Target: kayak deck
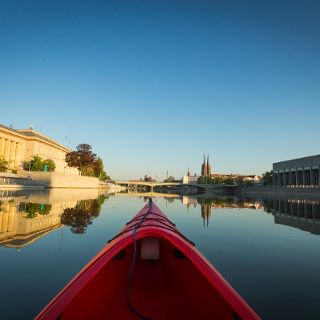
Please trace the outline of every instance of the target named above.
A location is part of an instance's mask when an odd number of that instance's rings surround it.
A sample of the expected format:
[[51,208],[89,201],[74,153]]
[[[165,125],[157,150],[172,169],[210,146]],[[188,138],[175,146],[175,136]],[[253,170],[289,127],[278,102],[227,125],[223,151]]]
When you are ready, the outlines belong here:
[[[132,305],[141,314],[152,319],[204,319],[208,318],[227,319],[234,319],[232,312],[229,307],[214,288],[210,286],[206,280],[186,258],[176,257],[174,252],[175,248],[166,241],[160,240],[160,253],[161,259],[152,261],[137,259],[130,293]],[[111,319],[137,319],[137,317],[128,307],[126,296],[128,268],[131,262],[132,248],[127,248],[125,258],[119,259],[113,258],[96,276],[75,298],[64,311],[62,319],[83,318],[97,318],[105,317]],[[138,244],[138,252],[141,244]]]
[[109,244],[71,281],[39,315],[36,319],[139,319],[138,314],[144,319],[231,319],[235,320],[244,319],[260,319],[257,315],[198,251],[191,242],[186,239],[165,216],[158,207],[151,203],[145,206]]

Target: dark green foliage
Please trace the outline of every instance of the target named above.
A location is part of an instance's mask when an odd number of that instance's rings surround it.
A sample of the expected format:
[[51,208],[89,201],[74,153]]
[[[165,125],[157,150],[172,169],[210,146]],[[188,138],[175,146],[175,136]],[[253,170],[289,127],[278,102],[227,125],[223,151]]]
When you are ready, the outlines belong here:
[[234,184],[232,179],[224,177],[208,177],[202,176],[198,178],[198,183],[207,184]]
[[273,170],[269,171],[266,171],[262,176],[262,181],[264,185],[272,185],[273,183]]

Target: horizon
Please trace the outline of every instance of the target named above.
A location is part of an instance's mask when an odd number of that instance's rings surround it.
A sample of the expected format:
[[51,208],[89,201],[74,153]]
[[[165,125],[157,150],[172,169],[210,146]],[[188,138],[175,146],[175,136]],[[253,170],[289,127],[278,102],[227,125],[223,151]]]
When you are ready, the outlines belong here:
[[257,3],[251,1],[211,2],[156,1],[151,3],[140,1],[80,2],[59,2],[52,4],[35,1],[27,2],[11,1],[0,5],[0,18],[2,22],[0,49],[0,103],[1,113],[0,124],[17,129],[27,128],[32,124],[35,130],[73,149],[80,143],[89,143],[94,152],[103,159],[107,173],[114,179],[140,179],[146,174],[163,179],[168,174],[180,179],[189,170],[199,174],[204,154],[209,154],[214,173],[261,174],[272,169],[272,163],[319,154],[320,82],[320,4],[313,0],[307,3],[280,1],[269,1]]

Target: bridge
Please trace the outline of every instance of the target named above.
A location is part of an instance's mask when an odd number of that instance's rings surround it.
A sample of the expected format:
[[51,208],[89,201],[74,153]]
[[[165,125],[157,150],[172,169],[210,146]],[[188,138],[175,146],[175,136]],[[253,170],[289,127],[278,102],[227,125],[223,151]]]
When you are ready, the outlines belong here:
[[178,182],[153,182],[138,180],[137,181],[133,180],[129,180],[127,181],[114,181],[116,184],[121,185],[139,185],[152,187],[159,186],[172,186],[183,185],[182,183]]
[[154,187],[161,186],[169,186],[167,187],[174,186],[178,186],[183,185],[182,183],[178,182],[156,182],[137,180],[129,180],[127,181],[114,181],[114,183],[120,185],[129,187],[138,186],[145,186],[150,188],[151,192],[153,192]]
[[179,194],[162,193],[158,192],[140,192],[131,191],[127,192],[121,192],[116,194],[118,198],[119,196],[132,197],[143,197],[147,198],[154,197],[173,198],[181,198],[181,195]]
[[114,181],[115,184],[121,185],[129,187],[140,186],[144,186],[149,187],[151,192],[153,192],[155,186],[156,187],[171,187],[196,188],[200,191],[204,192],[208,191],[225,194],[226,193],[234,194],[238,193],[240,189],[238,185],[220,185],[206,184],[192,183],[188,184],[184,184],[181,182],[154,182],[138,180],[129,180],[127,181]]

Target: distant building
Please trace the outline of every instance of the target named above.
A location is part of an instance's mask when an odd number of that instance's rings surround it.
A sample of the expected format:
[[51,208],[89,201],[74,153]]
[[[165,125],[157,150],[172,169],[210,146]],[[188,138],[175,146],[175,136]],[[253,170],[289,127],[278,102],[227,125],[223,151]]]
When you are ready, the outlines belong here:
[[278,162],[273,164],[273,186],[292,187],[320,187],[320,155],[316,155],[314,156],[309,156],[301,158]]
[[55,172],[63,172],[78,173],[78,169],[67,167],[67,163],[65,161],[65,155],[71,151],[69,148],[42,134],[32,129],[22,129],[18,130],[1,125],[0,126],[0,157],[7,161],[9,169],[22,170],[24,161],[29,161],[33,156],[37,155],[44,159],[50,159],[54,161],[56,166]]
[[201,167],[201,176],[207,177],[211,177],[211,172],[212,168],[209,162],[209,155],[207,155],[207,159],[206,161],[205,156],[204,154],[204,159],[203,163]]
[[248,176],[244,176],[243,179],[244,182],[250,182],[259,183],[261,181],[262,177],[257,175],[246,175]]
[[196,174],[192,175],[191,174],[189,168],[188,169],[187,175],[183,176],[183,180],[182,178],[183,184],[197,183],[198,179],[198,176]]

